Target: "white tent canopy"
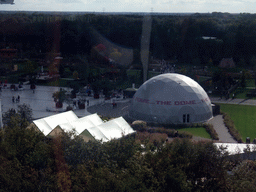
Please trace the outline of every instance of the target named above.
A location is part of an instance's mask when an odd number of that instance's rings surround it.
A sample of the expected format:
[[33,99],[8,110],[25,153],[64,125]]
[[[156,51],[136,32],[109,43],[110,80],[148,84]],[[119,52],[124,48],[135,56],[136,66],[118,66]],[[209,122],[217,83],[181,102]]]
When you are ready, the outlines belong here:
[[63,124],[67,124],[65,129],[64,130],[68,131],[72,130],[71,127],[70,123],[73,121],[78,120],[78,118],[74,112],[72,111],[69,111],[54,115],[44,118],[36,120],[33,121],[33,122],[44,135],[46,136],[57,126]]
[[111,120],[107,122],[103,122],[102,120],[96,113],[80,118],[77,117],[74,112],[70,111],[55,115],[37,120],[33,121],[40,131],[44,133],[45,137],[52,133],[54,129],[61,129],[67,132],[74,130],[76,135],[81,135],[85,137],[92,137],[97,140],[101,140],[103,142],[109,141],[112,139],[117,139],[135,132],[131,127],[124,119],[123,117],[116,118]]
[[[71,128],[71,130],[74,129],[78,135],[82,133],[85,129],[92,127],[94,127],[103,123],[103,122],[99,116],[95,113],[81,118],[71,122],[70,124]],[[65,124],[61,124],[60,126],[63,130],[67,131],[71,131],[64,128],[67,126],[67,128],[69,124],[67,123]]]

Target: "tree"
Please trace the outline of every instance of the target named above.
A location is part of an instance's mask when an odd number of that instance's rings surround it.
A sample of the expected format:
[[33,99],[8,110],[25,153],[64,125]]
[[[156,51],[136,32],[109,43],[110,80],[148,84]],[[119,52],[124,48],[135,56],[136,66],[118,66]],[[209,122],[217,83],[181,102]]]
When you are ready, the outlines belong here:
[[11,119],[11,117],[16,115],[16,110],[12,108],[7,111],[8,112],[3,113],[3,123],[4,125],[8,125],[10,123]]
[[8,111],[3,114],[3,124],[7,126],[11,127],[13,126],[11,126],[13,122],[12,123],[12,118],[17,119],[17,121],[22,127],[28,125],[28,123],[32,121],[32,110],[29,105],[24,103],[25,104],[19,105],[18,104],[18,108],[17,112],[16,110],[12,108],[8,110]]
[[94,98],[99,98],[98,95],[99,97],[99,92],[100,92],[102,88],[101,81],[97,80],[93,82],[92,82],[91,86],[94,93]]
[[110,91],[112,91],[114,87],[113,83],[108,80],[104,80],[100,82],[102,83],[101,84],[103,91],[103,95],[105,95],[105,97],[109,97],[110,95]]
[[256,164],[254,161],[246,160],[237,165],[238,166],[233,167],[232,172],[233,173],[229,175],[228,180],[229,191],[240,191],[238,192],[247,191],[252,191],[252,189],[255,189],[256,185]]
[[17,113],[20,115],[21,119],[21,121],[25,122],[26,121],[30,122],[32,121],[32,117],[33,115],[32,110],[30,106],[30,105],[23,103],[25,104],[19,105],[18,104],[18,109]]
[[73,78],[75,79],[79,79],[78,73],[79,72],[75,71],[73,73]]
[[[3,130],[4,134],[3,140],[0,143],[0,189],[6,191],[19,191],[23,190],[28,191],[49,191],[46,189],[51,189],[50,191],[54,189],[52,182],[52,172],[49,172],[49,166],[53,160],[52,159],[52,155],[49,143],[45,140],[45,136],[40,132],[32,128],[27,128],[27,125],[21,123],[18,113],[15,113],[15,115],[11,116],[9,124],[5,126]],[[42,180],[48,180],[46,182]]]
[[64,77],[65,69],[65,65],[62,63],[60,63],[59,66],[59,75],[62,77]]
[[245,73],[246,72],[242,71],[241,82],[241,87],[244,89],[246,86],[246,80]]
[[30,75],[35,73],[35,68],[36,70],[37,66],[36,64],[29,60],[27,60],[25,65],[25,69],[28,74]]
[[63,104],[63,103],[66,99],[66,91],[64,89],[60,88],[60,91],[54,92],[52,96],[53,97],[55,102],[56,102],[56,107],[58,108],[62,108]]

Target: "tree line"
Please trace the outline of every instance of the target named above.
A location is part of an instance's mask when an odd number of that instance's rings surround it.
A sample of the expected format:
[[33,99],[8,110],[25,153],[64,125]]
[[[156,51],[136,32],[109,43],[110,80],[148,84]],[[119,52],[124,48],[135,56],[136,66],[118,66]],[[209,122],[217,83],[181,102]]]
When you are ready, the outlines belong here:
[[[217,65],[222,58],[232,57],[238,65],[245,67],[250,67],[252,58],[255,58],[256,32],[256,18],[255,14],[235,14],[214,13],[210,14],[172,15],[152,15],[152,27],[150,45],[150,55],[156,58],[177,61],[181,63],[199,64],[206,65],[210,63]],[[85,54],[89,59],[92,48],[102,42],[97,41],[91,29],[95,29],[112,42],[119,45],[133,49],[135,54],[140,50],[141,40],[143,15],[126,15],[90,14],[78,15],[71,20],[66,17],[58,16],[58,20],[49,21],[33,20],[33,15],[27,14],[18,15],[16,19],[15,14],[13,14],[6,28],[6,20],[2,19],[0,25],[0,42],[5,42],[6,45],[12,45],[16,44],[22,51],[36,54],[49,52],[58,51],[64,55]],[[215,38],[205,39],[201,37],[213,37]],[[137,58],[134,58],[134,62],[139,62]],[[20,17],[27,18],[22,20]],[[39,16],[44,18],[44,15]]]

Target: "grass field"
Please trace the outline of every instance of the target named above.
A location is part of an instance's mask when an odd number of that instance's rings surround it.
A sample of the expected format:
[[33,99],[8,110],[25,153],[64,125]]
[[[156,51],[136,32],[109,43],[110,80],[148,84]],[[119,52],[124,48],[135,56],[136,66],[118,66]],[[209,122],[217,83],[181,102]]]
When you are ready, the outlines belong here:
[[201,127],[193,127],[195,128],[191,127],[193,128],[182,128],[177,130],[179,131],[183,131],[188,132],[194,135],[195,136],[197,136],[205,138],[211,139],[211,136],[206,132],[205,128]]
[[228,114],[234,122],[236,128],[239,132],[244,142],[246,141],[246,137],[250,137],[251,138],[251,142],[255,137],[256,139],[256,106],[237,105],[227,104],[220,104],[221,111],[222,111]]

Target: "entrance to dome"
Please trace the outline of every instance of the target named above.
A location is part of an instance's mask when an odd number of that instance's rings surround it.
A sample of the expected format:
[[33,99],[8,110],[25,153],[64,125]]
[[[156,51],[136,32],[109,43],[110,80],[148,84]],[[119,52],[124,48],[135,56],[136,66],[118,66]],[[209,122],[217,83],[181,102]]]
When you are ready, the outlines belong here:
[[190,117],[190,115],[188,114],[183,114],[183,123],[189,123]]
[[178,115],[178,116],[180,123],[192,123],[194,121],[195,117],[195,112],[193,108],[189,106],[184,106],[179,110]]
[[183,114],[183,123],[189,123],[190,119],[190,114]]

